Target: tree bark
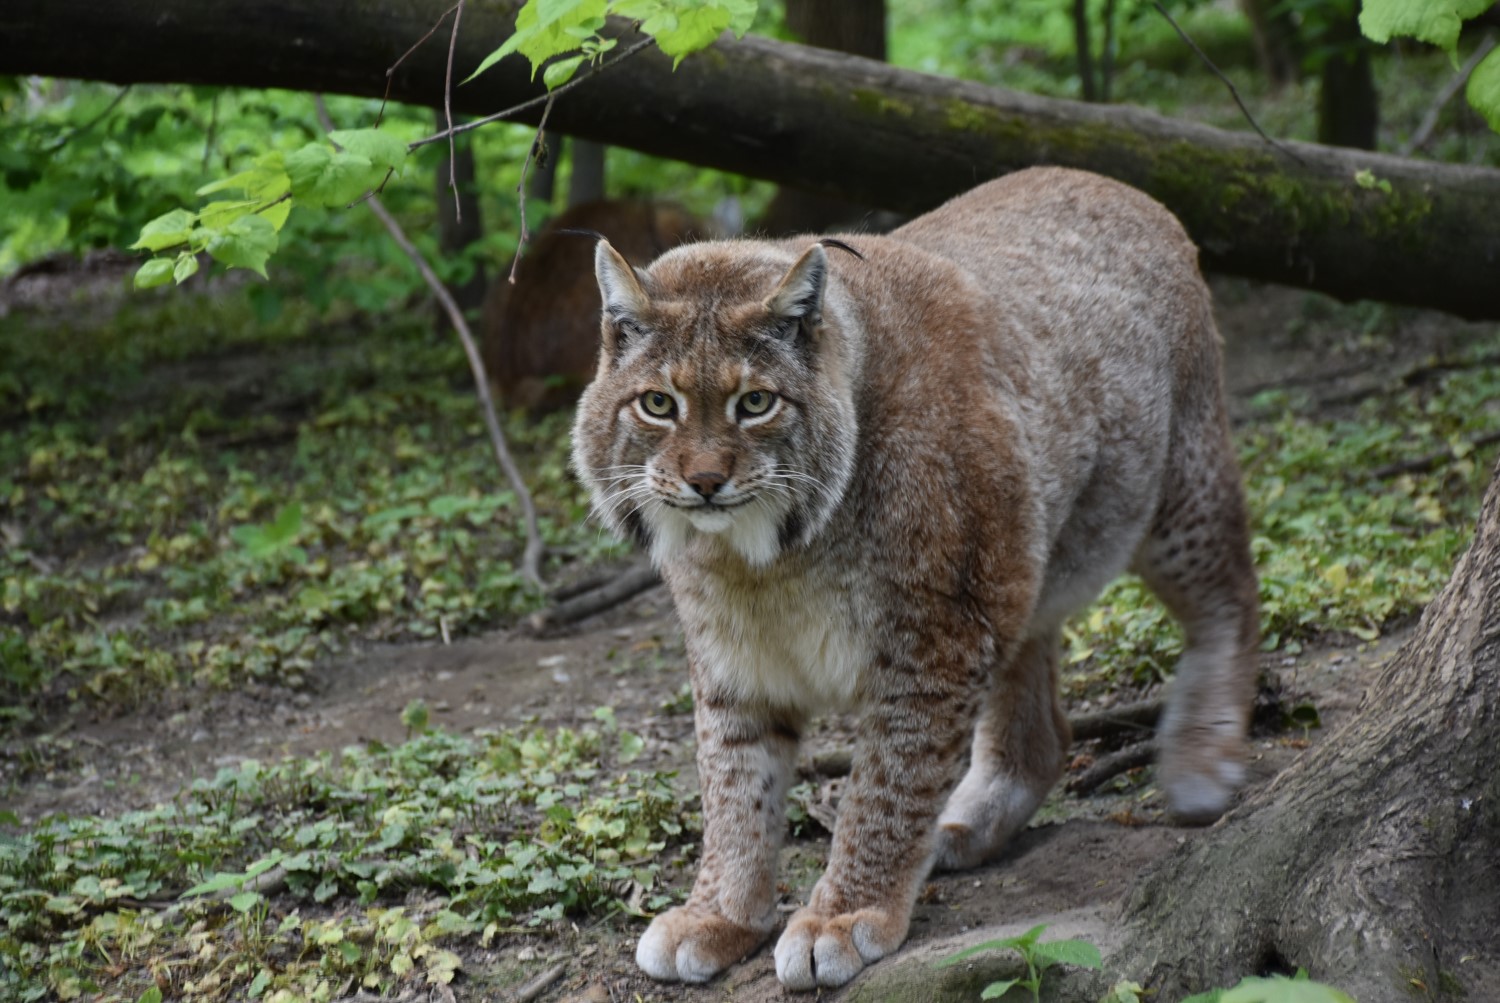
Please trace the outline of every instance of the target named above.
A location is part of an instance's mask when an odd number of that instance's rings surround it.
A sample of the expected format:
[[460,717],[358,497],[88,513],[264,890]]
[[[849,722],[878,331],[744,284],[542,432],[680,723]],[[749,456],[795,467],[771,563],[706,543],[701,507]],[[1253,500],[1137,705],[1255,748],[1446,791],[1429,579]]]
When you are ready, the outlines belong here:
[[1429,607],[1415,636],[1386,667],[1351,721],[1202,836],[1159,864],[1136,888],[1127,907],[1127,946],[1107,966],[1149,982],[1169,1001],[1253,974],[1302,968],[1367,1003],[1417,999],[1500,1000],[1500,955],[1494,939],[1500,928],[1500,730],[1500,470],[1498,465],[1484,503],[1474,542],[1441,595]]
[[[804,44],[881,61],[886,60],[886,0],[844,0],[838,4],[823,0],[786,0],[786,25]],[[796,187],[782,186],[752,229],[771,237],[858,227],[873,211],[873,207],[854,203],[833,195],[806,191]]]
[[1321,69],[1318,123],[1318,141],[1325,144],[1375,150],[1378,137],[1379,103],[1370,58],[1375,45],[1362,36],[1358,23],[1358,9],[1352,2],[1348,11],[1334,14],[1335,21],[1330,27],[1324,44],[1333,50],[1325,58]]
[[[1151,193],[1176,213],[1199,244],[1207,268],[1358,298],[1435,307],[1471,317],[1500,318],[1495,278],[1500,262],[1500,171],[1431,163],[1294,142],[1275,149],[1253,135],[1173,121],[1143,110],[1048,99],[903,70],[864,59],[754,38],[727,40],[671,69],[670,60],[651,49],[559,99],[549,123],[560,132],[816,190],[905,212],[920,212],[993,176],[1041,163],[1098,170]],[[237,5],[226,0],[156,0],[148,7],[109,0],[8,0],[0,9],[0,72],[137,82],[183,82],[332,91],[369,96],[384,92],[387,68],[447,10],[446,0],[330,0],[317,4],[279,0]],[[468,114],[487,114],[540,92],[523,60],[506,60],[453,94],[454,107]],[[463,74],[509,34],[514,4],[494,2],[468,7],[456,62]],[[394,99],[429,105],[440,98],[447,49],[431,42],[400,65],[389,81]],[[535,122],[540,107],[518,117]]]
[[[459,137],[455,144],[456,159],[442,158],[435,171],[435,190],[440,254],[444,259],[460,257],[484,235],[476,181],[476,168],[472,144],[467,137]],[[450,285],[449,290],[461,310],[467,315],[475,315],[482,305],[486,288],[486,279],[482,262],[476,259],[467,279],[460,283]],[[437,326],[440,331],[449,331],[450,321],[440,305],[437,309]],[[445,125],[445,114],[439,108],[434,115],[439,129]]]

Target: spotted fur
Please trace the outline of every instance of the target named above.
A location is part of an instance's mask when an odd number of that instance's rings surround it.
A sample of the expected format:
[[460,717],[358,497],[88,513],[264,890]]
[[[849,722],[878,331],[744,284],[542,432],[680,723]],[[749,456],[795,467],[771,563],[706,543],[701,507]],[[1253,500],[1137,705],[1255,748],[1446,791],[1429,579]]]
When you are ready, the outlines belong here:
[[858,257],[806,240],[698,243],[677,249],[638,271],[601,241],[595,263],[604,306],[601,363],[577,413],[574,462],[604,520],[647,546],[668,582],[686,633],[706,831],[699,874],[688,903],[656,918],[638,946],[637,963],[656,979],[704,981],[758,947],[774,928],[776,863],[799,734],[814,713],[842,708],[861,715],[855,754],[825,873],[775,945],[776,973],[790,989],[840,985],[903,942],[916,895],[931,866],[968,867],[993,857],[1027,820],[1060,773],[1070,734],[1056,695],[1060,624],[1128,566],[1141,574],[1184,626],[1188,643],[1162,727],[1161,781],[1174,811],[1193,820],[1216,817],[1239,782],[1257,639],[1256,593],[1242,494],[1222,404],[1219,345],[1193,245],[1166,210],[1136,190],[1081,172],[1040,168],[988,183],[886,237],[843,236]]

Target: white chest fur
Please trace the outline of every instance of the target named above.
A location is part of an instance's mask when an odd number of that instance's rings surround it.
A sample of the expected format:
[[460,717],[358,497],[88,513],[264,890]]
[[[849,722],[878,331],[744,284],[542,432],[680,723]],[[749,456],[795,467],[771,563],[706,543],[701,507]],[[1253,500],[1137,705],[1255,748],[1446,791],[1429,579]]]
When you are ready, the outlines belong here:
[[758,582],[738,577],[724,578],[705,573],[677,595],[679,609],[701,669],[714,682],[745,700],[798,708],[814,713],[851,707],[870,657],[868,625],[861,623],[858,608],[846,583],[816,572],[789,578],[771,578]]

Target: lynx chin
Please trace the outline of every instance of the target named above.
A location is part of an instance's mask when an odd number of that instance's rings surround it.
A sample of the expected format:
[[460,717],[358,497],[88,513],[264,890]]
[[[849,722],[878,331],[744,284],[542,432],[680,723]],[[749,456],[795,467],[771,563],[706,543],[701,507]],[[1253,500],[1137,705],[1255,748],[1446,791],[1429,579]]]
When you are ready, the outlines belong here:
[[917,893],[931,868],[967,868],[992,858],[1027,821],[1062,771],[1071,736],[1056,693],[1061,623],[1126,568],[1140,574],[1183,626],[1187,642],[1159,730],[1159,781],[1176,816],[1197,822],[1217,818],[1240,782],[1258,639],[1257,593],[1241,486],[1223,406],[1219,341],[1193,244],[1166,209],[1136,190],[1080,171],[1035,168],[987,183],[886,236],[697,243],[675,249],[637,270],[601,239],[594,263],[604,305],[599,369],[578,407],[573,461],[604,521],[645,546],[667,580],[684,628],[694,701],[705,832],[700,870],[688,902],[655,918],[637,947],[637,964],[655,979],[705,981],[762,945],[777,923],[776,865],[800,733],[814,714],[836,709],[859,713],[859,738],[825,873],[773,949],[778,979],[792,989],[841,985],[903,943]]

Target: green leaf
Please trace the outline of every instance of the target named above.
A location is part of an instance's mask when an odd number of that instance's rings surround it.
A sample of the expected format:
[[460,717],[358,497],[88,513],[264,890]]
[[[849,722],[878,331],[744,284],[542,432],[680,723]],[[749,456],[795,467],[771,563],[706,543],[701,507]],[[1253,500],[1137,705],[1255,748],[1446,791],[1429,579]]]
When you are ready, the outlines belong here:
[[519,52],[527,57],[533,68],[533,79],[545,63],[558,56],[575,52],[579,49],[578,31],[584,31],[589,38],[604,26],[607,7],[606,0],[528,0],[517,15],[515,34],[484,60],[468,79],[472,79],[500,59],[512,52]]
[[176,284],[180,284],[199,271],[199,263],[195,254],[189,251],[183,251],[176,259],[172,272],[172,277]]
[[410,731],[425,731],[429,723],[429,710],[424,701],[419,699],[408,702],[401,715],[401,721],[404,727]]
[[1224,992],[1218,1003],[1355,1003],[1353,997],[1335,988],[1303,978],[1291,979],[1284,976],[1274,976],[1269,978],[1247,977],[1234,987]]
[[1492,130],[1500,133],[1500,48],[1484,58],[1471,74],[1466,89],[1466,97],[1470,104],[1486,121]]
[[620,763],[625,764],[632,762],[640,756],[644,748],[644,739],[637,735],[623,730],[619,736],[619,748],[618,759]]
[[1141,1003],[1141,996],[1144,991],[1143,987],[1131,980],[1121,979],[1114,984],[1105,996],[1100,999],[1099,1003]]
[[190,234],[198,218],[195,214],[179,208],[164,214],[147,223],[142,229],[138,241],[131,245],[131,249],[144,249],[154,252],[178,245],[188,243]]
[[[1027,935],[1019,937],[992,940],[966,948],[935,963],[934,967],[945,967],[983,952],[1009,949],[1014,950],[1021,950],[1023,937]],[[1037,927],[1033,932],[1038,931],[1046,927]]]
[[1037,943],[1032,949],[1031,956],[1039,968],[1051,964],[1062,963],[1096,970],[1102,968],[1102,959],[1099,949],[1091,943],[1082,940],[1073,939]]
[[367,157],[348,151],[334,151],[322,143],[311,143],[285,157],[285,164],[293,196],[307,204],[329,207],[344,207],[356,200],[384,180],[386,168],[376,166]]
[[167,284],[174,278],[174,260],[169,258],[154,258],[144,263],[135,275],[133,284],[136,289],[146,289]]
[[232,908],[239,913],[246,913],[260,901],[262,897],[257,891],[245,891],[231,897],[228,901]]
[[247,988],[247,994],[252,997],[259,997],[269,985],[271,980],[271,973],[269,969],[262,969],[251,982]]
[[408,152],[407,144],[390,133],[375,129],[337,130],[329,134],[331,139],[350,153],[365,159],[378,168],[399,170],[405,162]]
[[1020,982],[1017,978],[993,982],[986,986],[981,993],[980,999],[985,1000],[995,999],[1002,996]]
[[235,872],[217,873],[211,878],[189,889],[181,894],[180,898],[184,899],[217,892],[229,888],[242,886],[245,880],[245,875]]
[[581,54],[549,63],[543,71],[543,77],[544,83],[549,90],[554,89],[569,80],[584,61],[586,57]]
[[278,246],[279,238],[275,228],[269,221],[259,216],[247,216],[236,220],[221,233],[212,238],[208,243],[207,250],[215,259],[229,266],[247,268],[266,278],[265,263]]
[[1457,65],[1457,44],[1463,21],[1479,15],[1490,7],[1492,0],[1364,0],[1359,18],[1360,27],[1364,35],[1381,44],[1396,36],[1409,36],[1435,45],[1447,52]]
[[162,1003],[163,998],[161,988],[153,986],[143,992],[138,998],[137,1003]]

